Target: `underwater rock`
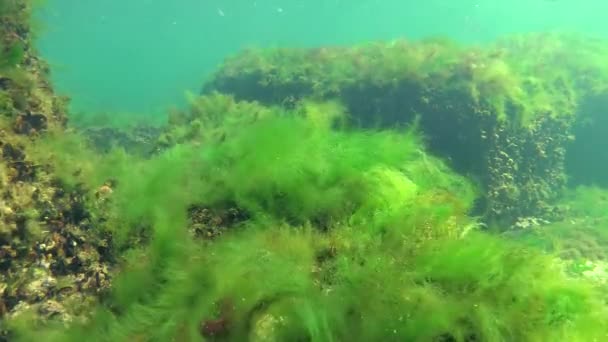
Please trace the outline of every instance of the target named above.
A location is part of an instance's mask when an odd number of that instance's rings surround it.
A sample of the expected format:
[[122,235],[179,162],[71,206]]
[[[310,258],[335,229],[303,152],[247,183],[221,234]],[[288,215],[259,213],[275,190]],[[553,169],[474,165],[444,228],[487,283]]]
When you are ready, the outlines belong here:
[[539,119],[531,125],[524,128],[511,128],[501,125],[489,135],[490,145],[486,160],[488,173],[486,177],[486,215],[490,220],[503,221],[512,225],[529,217],[534,217],[538,220],[555,220],[560,219],[561,215],[556,205],[556,201],[566,183],[565,166],[566,156],[564,147],[567,143],[571,125],[571,120],[567,118],[552,118],[547,116]]
[[[535,217],[552,220],[560,216],[553,203],[565,184],[566,146],[572,139],[572,127],[577,118],[576,107],[584,98],[607,88],[608,78],[599,62],[608,54],[607,42],[560,35],[530,35],[505,40],[484,49],[462,47],[449,42],[437,41],[373,43],[350,48],[248,50],[228,59],[211,80],[203,85],[201,94],[208,95],[218,92],[233,95],[236,100],[255,101],[270,105],[298,102],[308,98],[340,101],[346,106],[353,126],[368,128],[386,128],[416,123],[424,134],[431,151],[447,159],[458,172],[472,175],[481,182],[485,194],[476,211],[488,221],[499,221],[509,227],[523,217]],[[540,59],[550,61],[557,60],[550,70],[529,67],[527,62],[533,63]],[[578,72],[597,67],[597,74]],[[588,60],[581,61],[576,51],[580,51]]]
[[[32,10],[30,1],[12,0],[6,4],[2,1],[2,17],[0,21],[0,40],[4,45],[12,47],[10,63],[2,65],[0,80],[0,185],[1,193],[0,208],[0,320],[9,320],[27,311],[42,320],[50,319],[62,321],[68,320],[72,312],[90,302],[88,298],[95,297],[110,285],[107,237],[91,229],[91,208],[85,199],[86,191],[67,190],[64,185],[56,181],[53,168],[32,155],[30,144],[51,128],[63,129],[66,119],[67,98],[56,95],[50,85],[48,65],[41,59],[37,57],[31,41],[29,16]],[[0,340],[11,340],[11,335],[0,323]],[[67,304],[73,297],[78,305]]]

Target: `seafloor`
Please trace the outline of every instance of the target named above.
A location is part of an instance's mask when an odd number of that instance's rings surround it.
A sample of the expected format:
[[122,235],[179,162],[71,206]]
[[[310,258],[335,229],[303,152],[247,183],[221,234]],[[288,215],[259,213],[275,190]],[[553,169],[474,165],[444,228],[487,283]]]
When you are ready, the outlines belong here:
[[189,109],[170,112],[165,126],[116,123],[110,113],[98,120],[68,120],[68,98],[56,96],[49,81],[49,69],[34,50],[29,22],[31,4],[24,0],[4,0],[0,7],[0,341],[585,341],[608,341],[606,289],[608,246],[608,72],[608,42],[564,34],[533,34],[510,37],[482,47],[463,46],[447,40],[377,42],[348,47],[247,50],[227,59],[198,94],[191,94]]

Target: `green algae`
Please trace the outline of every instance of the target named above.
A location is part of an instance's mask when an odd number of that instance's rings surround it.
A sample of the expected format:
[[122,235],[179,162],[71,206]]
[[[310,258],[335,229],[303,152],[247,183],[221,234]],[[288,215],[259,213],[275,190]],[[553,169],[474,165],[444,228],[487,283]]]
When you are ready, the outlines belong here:
[[[395,42],[383,50],[381,44],[353,49],[321,49],[313,53],[320,65],[287,48],[265,53],[249,71],[264,74],[260,82],[283,107],[297,107],[292,111],[238,100],[222,94],[192,99],[193,105],[189,113],[176,112],[169,130],[159,141],[164,150],[149,160],[128,155],[118,147],[105,155],[94,155],[79,135],[54,130],[35,143],[24,142],[30,160],[54,166],[54,173],[68,189],[86,189],[90,206],[101,204],[94,229],[107,230],[114,238],[113,250],[122,268],[109,295],[103,294],[96,311],[86,313],[88,321],[40,324],[26,313],[6,321],[15,340],[184,341],[212,340],[359,341],[388,340],[440,341],[600,341],[606,339],[604,300],[591,286],[567,277],[551,257],[518,243],[475,231],[481,224],[467,216],[479,191],[469,180],[454,173],[444,161],[429,154],[417,129],[355,130],[342,123],[348,112],[339,101],[324,102],[346,86],[355,88],[360,80],[352,76],[356,71],[381,90],[397,85],[399,74],[412,83],[429,85],[419,101],[433,106],[438,85],[451,84],[475,103],[476,114],[526,126],[538,115],[567,116],[580,93],[571,91],[575,84],[595,92],[605,91],[601,73],[588,75],[585,69],[576,69],[576,75],[545,69],[544,62],[519,65],[520,55],[494,51],[472,52],[444,40],[429,40],[421,43]],[[195,203],[218,211],[234,205],[248,212],[247,218],[212,242],[196,240],[188,233],[188,208]],[[603,220],[603,191],[593,189],[579,194],[587,199],[571,209],[578,215]],[[549,38],[537,59],[564,58],[563,38]],[[587,48],[566,57],[570,64],[582,59],[598,67],[601,59]],[[528,53],[530,41],[507,41]],[[285,60],[299,67],[293,71],[276,67]],[[313,100],[293,100],[293,93],[312,95]],[[111,186],[101,198],[93,195],[100,186]],[[210,333],[213,321],[225,327]],[[455,75],[464,76],[464,81],[449,82]],[[344,63],[343,52],[353,59],[351,64]]]
[[[205,125],[224,133],[222,140],[208,135],[191,136],[188,141],[173,146],[149,160],[126,159],[114,169],[84,170],[100,179],[112,174],[116,179],[116,188],[112,195],[114,218],[108,228],[116,235],[116,247],[130,235],[142,232],[133,228],[144,226],[146,238],[140,244],[128,246],[121,258],[122,269],[109,296],[105,297],[88,321],[65,328],[51,324],[34,330],[17,318],[10,322],[17,341],[43,337],[47,340],[68,341],[85,339],[116,341],[138,340],[313,341],[353,340],[490,341],[600,340],[607,334],[601,323],[606,316],[593,288],[563,275],[551,258],[525,246],[476,231],[477,222],[467,217],[476,195],[475,187],[466,179],[453,173],[442,161],[427,154],[415,129],[388,131],[357,131],[330,128],[326,120],[303,109],[290,114],[274,112],[239,125],[232,123],[230,114]],[[194,240],[187,231],[187,208],[194,203],[217,209],[232,204],[249,212],[248,220],[211,242]],[[328,113],[328,118],[341,118],[338,106],[308,108],[334,108],[338,113]],[[212,322],[224,327],[211,329]]]
[[[184,238],[168,223],[156,227],[153,242],[145,252],[132,254],[132,264],[115,284],[114,294],[106,309],[96,314],[90,323],[55,335],[45,332],[45,336],[64,341],[79,340],[85,337],[97,340],[204,340],[200,333],[202,322],[207,319],[224,318],[216,305],[228,299],[233,311],[227,335],[211,337],[210,340],[238,340],[262,338],[278,341],[300,339],[319,341],[344,340],[362,341],[382,339],[432,340],[451,339],[458,341],[474,339],[501,341],[537,341],[565,338],[576,341],[600,340],[605,335],[601,303],[593,303],[593,290],[582,284],[565,278],[548,258],[493,237],[473,235],[465,239],[434,241],[417,248],[409,244],[397,245],[355,227],[336,230],[336,255],[320,264],[316,247],[328,237],[307,229],[273,226],[265,222],[206,247],[196,246],[191,240]],[[271,320],[270,326],[262,326],[262,319]],[[29,329],[25,336],[34,336],[36,332]]]
[[[125,202],[118,205],[126,210],[133,207],[132,213],[125,213],[126,217],[151,217],[152,203],[164,203],[168,206],[186,207],[186,202],[212,206],[233,203],[253,215],[271,215],[275,218],[293,223],[303,223],[312,221],[321,226],[343,221],[364,208],[370,212],[378,210],[385,203],[405,203],[406,199],[378,199],[370,194],[381,189],[381,182],[402,182],[404,187],[415,184],[423,187],[417,191],[436,186],[437,194],[430,197],[442,198],[440,192],[459,192],[467,201],[461,205],[466,209],[473,201],[475,190],[464,178],[448,174],[446,166],[439,160],[424,153],[419,139],[414,131],[372,131],[366,132],[330,130],[327,126],[319,127],[319,119],[298,112],[292,115],[267,113],[266,117],[253,122],[248,118],[240,126],[234,124],[232,115],[225,116],[226,124],[216,128],[206,125],[206,131],[222,130],[224,138],[220,140],[207,136],[193,145],[179,144],[138,167],[135,162],[130,167],[136,171],[125,180],[118,180],[122,185],[117,190],[116,197],[125,192]],[[166,187],[166,184],[187,184],[191,189],[187,195]],[[149,193],[141,192],[140,188],[150,189]],[[412,192],[406,189],[396,194]],[[374,199],[378,204],[369,207]]]

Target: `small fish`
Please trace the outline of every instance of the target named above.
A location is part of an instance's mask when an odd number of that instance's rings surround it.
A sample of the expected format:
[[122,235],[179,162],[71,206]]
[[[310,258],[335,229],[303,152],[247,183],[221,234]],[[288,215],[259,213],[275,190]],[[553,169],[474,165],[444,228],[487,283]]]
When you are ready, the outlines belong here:
[[221,8],[217,8],[217,11],[218,15],[224,17],[225,15],[225,14]]

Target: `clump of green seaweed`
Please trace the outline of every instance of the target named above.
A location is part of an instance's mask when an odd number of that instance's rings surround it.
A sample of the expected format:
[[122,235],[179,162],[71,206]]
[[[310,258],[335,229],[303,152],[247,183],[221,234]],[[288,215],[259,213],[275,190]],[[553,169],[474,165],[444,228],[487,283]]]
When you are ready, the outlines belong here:
[[[254,340],[345,340],[364,341],[372,339],[455,340],[535,340],[560,339],[586,341],[603,338],[601,304],[593,301],[590,288],[565,280],[546,258],[489,237],[473,236],[467,239],[436,242],[414,251],[410,246],[394,246],[394,242],[385,242],[378,236],[370,237],[354,228],[341,232],[334,256],[328,251],[330,260],[324,260],[315,245],[328,239],[306,230],[296,230],[292,227],[247,227],[248,231],[221,241],[208,248],[197,247],[186,239],[177,239],[173,227],[158,227],[151,248],[133,255],[133,263],[116,283],[112,300],[85,325],[52,335],[46,330],[42,335],[48,340],[66,341],[92,337],[97,340]],[[28,325],[24,331],[26,338],[33,338],[37,332]]]
[[[224,137],[204,136],[173,146],[149,160],[127,161],[129,167],[110,170],[117,183],[109,201],[115,204],[112,225],[117,238],[131,227],[142,226],[146,243],[127,246],[111,293],[86,322],[74,322],[69,328],[51,323],[33,329],[26,313],[10,322],[15,339],[76,340],[255,340],[316,340],[427,340],[431,341],[514,340],[528,341],[555,340],[588,341],[605,337],[603,304],[595,300],[594,288],[564,276],[550,257],[512,242],[476,231],[478,223],[467,216],[476,194],[473,184],[452,172],[439,160],[426,154],[416,129],[393,131],[334,129],[332,123],[344,114],[327,113],[327,120],[320,119],[318,108],[340,108],[333,105],[310,104],[291,113],[270,110],[268,115],[236,126],[229,115],[209,126],[211,132],[223,132]],[[194,239],[188,231],[188,209],[193,203],[215,210],[230,205],[248,212],[247,218],[211,241]],[[143,231],[136,229],[122,236],[129,241]],[[105,174],[104,169],[87,172]]]

